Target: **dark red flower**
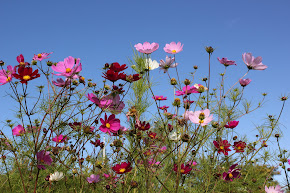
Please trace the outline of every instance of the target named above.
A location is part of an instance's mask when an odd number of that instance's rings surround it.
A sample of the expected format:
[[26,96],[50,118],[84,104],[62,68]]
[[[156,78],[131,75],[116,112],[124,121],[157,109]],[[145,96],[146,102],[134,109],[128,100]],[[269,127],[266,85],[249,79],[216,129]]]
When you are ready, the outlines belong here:
[[234,178],[239,178],[240,176],[240,172],[239,170],[241,169],[233,169],[239,164],[235,164],[233,165],[229,168],[228,172],[224,172],[223,175],[223,179],[226,181],[233,181]]
[[26,67],[20,66],[18,69],[18,74],[13,74],[13,76],[17,79],[22,80],[19,82],[26,84],[27,84],[27,82],[36,78],[40,77],[40,74],[38,74],[38,70],[37,68],[34,72],[33,69],[30,67]]
[[236,127],[239,123],[239,121],[232,121],[228,122],[225,126],[227,128],[231,128],[232,129]]
[[[191,165],[185,164],[187,165],[182,164],[179,171],[181,174],[189,174],[192,169],[193,168],[189,166]],[[174,164],[174,170],[177,174],[178,167],[177,164]]]
[[167,108],[168,110],[169,106],[161,106],[163,107],[158,107],[159,109],[167,111]]
[[236,152],[237,153],[244,152],[244,150],[246,147],[246,143],[242,141],[237,141],[239,142],[234,142],[234,145],[233,146]]
[[157,137],[157,133],[153,132],[149,131],[151,132],[147,132],[148,136],[152,139],[156,139]]
[[24,57],[21,53],[20,55],[16,57],[17,62],[18,60],[19,66],[26,66],[30,64],[27,62],[25,62]]
[[138,80],[142,78],[138,75],[140,74],[136,74],[130,75],[120,74],[119,77],[121,79],[128,82],[133,82]]
[[116,63],[112,63],[109,68],[109,69],[114,71],[115,72],[120,72],[128,68],[126,65],[127,64],[120,65],[119,63],[115,62]]
[[102,74],[105,75],[101,77],[104,77],[106,79],[111,81],[114,82],[120,79],[119,74],[119,73],[112,70],[107,70],[109,71],[105,71],[107,72]]
[[126,163],[127,162],[122,162],[121,164],[117,164],[111,168],[118,174],[123,174],[131,171],[132,169],[131,164],[130,162]]
[[218,153],[222,152],[223,153],[225,154],[223,155],[228,155],[228,151],[232,151],[228,148],[232,145],[230,144],[229,144],[227,140],[219,140],[221,141],[216,142],[218,141],[213,141],[213,143],[218,150]]
[[138,128],[140,130],[145,131],[150,129],[150,124],[145,122],[145,121],[141,122],[139,123],[141,124],[135,124],[135,128]]
[[82,126],[82,123],[80,122],[73,122],[75,123],[70,123],[68,124],[73,130],[80,131]]

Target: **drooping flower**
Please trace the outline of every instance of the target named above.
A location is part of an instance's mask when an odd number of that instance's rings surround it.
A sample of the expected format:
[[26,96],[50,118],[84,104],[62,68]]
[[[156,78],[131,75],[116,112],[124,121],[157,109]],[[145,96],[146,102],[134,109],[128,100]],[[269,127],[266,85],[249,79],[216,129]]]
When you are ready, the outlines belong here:
[[67,137],[62,135],[60,135],[55,137],[52,139],[52,140],[57,143],[62,143],[66,141],[67,139]]
[[20,55],[16,57],[16,59],[19,64],[19,66],[23,66],[22,67],[29,65],[29,63],[27,62],[25,62],[24,57],[21,53]]
[[167,100],[167,97],[163,97],[163,95],[159,96],[155,95],[157,96],[151,97],[155,100],[160,100],[158,101]]
[[71,78],[82,70],[82,65],[79,58],[76,59],[71,56],[68,57],[63,60],[65,61],[61,61],[56,64],[51,66],[52,70],[57,71],[55,72],[60,72],[59,74],[51,73],[57,76],[64,76],[69,77]]
[[63,179],[64,175],[63,172],[59,172],[57,171],[52,174],[50,174],[49,181],[51,182],[55,181],[59,181],[59,180]]
[[182,51],[183,49],[183,43],[181,46],[181,42],[176,43],[174,42],[169,43],[171,44],[166,44],[164,48],[163,48],[166,53],[172,54],[176,54]]
[[231,128],[232,129],[236,127],[239,123],[239,121],[232,121],[228,122],[225,126],[227,128]]
[[100,176],[98,175],[91,174],[93,175],[89,175],[91,176],[86,178],[86,179],[88,183],[96,183],[100,181]]
[[27,82],[36,78],[40,77],[40,74],[38,74],[38,70],[37,68],[34,72],[33,69],[30,67],[26,67],[20,66],[18,69],[18,74],[14,73],[13,76],[14,77],[17,79],[21,80],[20,82],[27,85]]
[[128,162],[122,162],[121,164],[117,164],[111,168],[118,174],[123,174],[131,171],[132,169],[131,164],[130,162],[126,163]]
[[179,135],[175,132],[171,133],[173,134],[169,134],[168,139],[169,137],[169,140],[175,141],[179,141],[181,139],[181,135]]
[[145,59],[145,69],[149,70],[153,70],[159,67],[159,63],[155,60],[151,61],[153,60],[150,58],[149,59]]
[[46,53],[44,52],[36,55],[34,54],[33,60],[36,60],[41,61],[50,57],[47,57],[54,52]]
[[150,123],[146,123],[146,121],[142,121],[144,122],[140,122],[137,124],[135,124],[135,128],[136,128],[142,131],[145,131],[150,129]]
[[223,175],[223,179],[226,181],[233,181],[233,179],[241,177],[240,176],[240,169],[235,169],[235,167],[239,164],[235,164],[233,165],[229,168],[228,172],[224,172]]
[[67,79],[66,77],[65,81],[61,78],[57,78],[56,81],[52,80],[52,83],[57,86],[59,87],[63,87],[67,86],[71,84],[71,79]]
[[[192,167],[190,165],[186,164],[187,165],[181,164],[181,166],[179,172],[182,174],[189,174],[192,169]],[[174,169],[173,170],[177,173],[178,168],[177,164],[174,164]]]
[[244,150],[246,147],[246,143],[242,141],[237,141],[239,142],[234,142],[234,145],[233,146],[236,152],[237,153],[244,152]]
[[206,125],[213,120],[213,115],[210,115],[210,110],[208,109],[204,109],[206,110],[196,111],[192,113],[188,112],[190,113],[187,114],[189,119],[192,123],[199,124],[202,126],[205,126]]
[[224,58],[220,59],[218,56],[217,60],[218,59],[220,63],[227,67],[227,66],[232,65],[238,65],[234,62],[236,61],[230,60],[226,59],[228,58]]
[[242,56],[242,58],[244,62],[247,66],[249,70],[253,69],[254,70],[264,70],[268,67],[266,65],[262,64],[262,58],[263,57],[259,56],[255,58],[251,53],[244,53]]
[[160,60],[160,64],[159,65],[160,69],[164,71],[165,74],[167,72],[169,68],[173,68],[177,66],[178,64],[179,63],[175,63],[175,58],[173,57],[172,59],[170,55],[169,58],[167,55],[165,61],[163,60],[164,59]]
[[182,91],[177,90],[175,94],[176,96],[187,95],[191,94],[192,93],[199,93],[198,89],[194,86],[190,87],[191,86],[187,85],[183,87],[182,90]]
[[44,165],[51,165],[52,161],[53,161],[49,154],[51,153],[48,151],[43,150],[39,152],[38,151],[36,155],[37,157],[38,163],[37,165],[38,169],[42,169],[44,170],[46,169]]
[[268,193],[284,193],[284,191],[280,189],[282,188],[278,185],[277,184],[274,188],[274,186],[270,186],[269,189],[266,185],[265,188],[265,192]]
[[12,129],[12,134],[18,136],[20,136],[25,133],[25,130],[22,125],[19,125],[15,127]]
[[229,144],[227,140],[222,140],[218,141],[213,141],[213,143],[218,151],[218,153],[222,153],[221,152],[225,154],[223,155],[228,155],[228,151],[232,151],[231,150],[229,147],[232,145],[230,144]]
[[252,80],[248,78],[246,79],[240,79],[239,82],[242,87],[244,87],[248,85]]
[[145,54],[150,54],[157,50],[159,48],[159,44],[154,42],[151,44],[148,42],[144,42],[143,44],[139,43],[134,46],[136,49],[138,51]]
[[15,68],[13,68],[10,64],[8,67],[7,65],[7,70],[0,70],[0,85],[3,85],[7,83],[12,81],[12,77],[14,76],[12,76],[15,72]]
[[105,112],[105,120],[104,120],[101,118],[100,120],[102,124],[99,128],[102,132],[107,133],[109,133],[110,136],[112,131],[112,133],[117,133],[120,128],[120,120],[115,118],[115,115],[113,114],[108,117],[110,118],[107,118],[107,114]]

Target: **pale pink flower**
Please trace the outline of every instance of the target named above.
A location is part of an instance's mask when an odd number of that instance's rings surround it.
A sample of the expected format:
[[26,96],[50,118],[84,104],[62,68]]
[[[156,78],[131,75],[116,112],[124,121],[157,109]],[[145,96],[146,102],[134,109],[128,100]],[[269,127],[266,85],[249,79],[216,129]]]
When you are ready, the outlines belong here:
[[204,126],[206,125],[213,120],[213,115],[210,115],[210,110],[208,109],[204,109],[206,110],[196,111],[191,114],[189,114],[189,117],[190,121],[196,124],[201,124],[199,125]]
[[265,188],[266,193],[284,193],[283,189],[282,191],[281,188],[278,184],[276,187],[272,186],[269,187],[269,189],[266,185]]
[[185,111],[185,112],[182,116],[184,119],[188,121],[189,120],[189,116],[193,116],[193,111]]
[[248,85],[252,80],[248,78],[246,79],[240,79],[239,82],[242,87],[244,87]]
[[159,65],[160,69],[164,71],[165,74],[167,72],[169,68],[173,68],[177,66],[178,64],[179,63],[175,63],[175,59],[173,56],[173,58],[166,56],[165,62],[162,58],[162,61],[161,59]]
[[52,80],[52,83],[57,86],[60,87],[62,87],[67,86],[71,84],[71,80],[66,78],[65,81],[61,78],[57,78],[56,81]]
[[44,165],[44,164],[47,165],[51,165],[52,161],[53,161],[49,154],[51,153],[48,151],[43,150],[41,151],[36,154],[38,162],[37,166],[39,170],[40,169],[46,170],[44,169],[46,169]]
[[159,44],[154,42],[151,44],[148,42],[144,42],[143,44],[139,43],[134,46],[136,49],[138,51],[145,54],[150,54],[157,50],[159,48]]
[[12,81],[12,77],[14,77],[11,75],[15,73],[15,68],[13,68],[10,64],[8,67],[7,65],[7,70],[0,70],[0,85],[3,85],[11,81]]
[[58,76],[74,77],[78,71],[79,73],[82,69],[82,66],[79,58],[76,59],[71,56],[68,56],[70,57],[64,59],[64,61],[61,61],[56,64],[57,65],[52,65],[51,67],[54,71],[59,72],[61,73],[59,74],[51,73]]
[[86,178],[89,184],[90,183],[96,183],[100,181],[100,177],[101,176],[97,175],[91,174],[93,175],[89,175],[91,176]]
[[12,130],[13,135],[20,136],[25,133],[25,130],[22,125],[17,125],[19,126],[14,127]]
[[181,42],[178,42],[177,44],[174,42],[169,43],[171,44],[166,44],[164,48],[163,48],[166,53],[175,54],[176,54],[182,51],[183,49],[183,43],[181,46]]
[[191,86],[187,85],[183,87],[182,90],[182,91],[177,90],[175,94],[176,96],[187,95],[193,93],[199,93],[197,88],[195,86],[189,87]]
[[255,58],[251,53],[244,53],[242,56],[242,58],[245,64],[247,65],[248,69],[259,70],[264,70],[268,67],[267,66],[262,64],[262,58],[263,57],[259,56]]
[[217,60],[218,58],[219,62],[225,66],[234,65],[238,65],[234,62],[236,61],[230,60],[226,59],[228,58],[224,58],[220,59],[218,56]]
[[54,52],[46,53],[44,52],[36,55],[34,54],[33,60],[36,60],[41,61],[50,57],[47,57]]

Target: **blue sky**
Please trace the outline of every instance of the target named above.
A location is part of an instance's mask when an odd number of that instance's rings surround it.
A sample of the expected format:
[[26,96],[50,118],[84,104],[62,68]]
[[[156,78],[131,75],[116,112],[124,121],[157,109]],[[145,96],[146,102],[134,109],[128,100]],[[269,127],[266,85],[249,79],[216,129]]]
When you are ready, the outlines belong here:
[[[199,66],[197,78],[206,77],[207,69],[207,54],[204,50],[204,46],[212,46],[216,49],[213,55],[212,71],[222,73],[223,67],[215,58],[227,57],[236,61],[238,65],[229,67],[228,82],[225,86],[229,86],[245,73],[247,69],[241,58],[243,52],[252,52],[254,56],[263,56],[263,63],[269,67],[264,71],[251,71],[247,77],[254,81],[246,88],[246,96],[256,102],[263,92],[268,92],[267,102],[262,110],[259,110],[247,119],[250,126],[244,128],[243,132],[257,134],[252,130],[254,122],[260,123],[267,114],[278,114],[281,103],[278,98],[282,95],[288,95],[290,88],[289,68],[290,18],[290,1],[286,0],[274,1],[253,0],[235,1],[218,1],[214,0],[200,1],[193,1],[149,0],[145,1],[127,0],[86,1],[64,0],[38,1],[34,0],[26,1],[0,1],[1,12],[0,59],[5,61],[9,65],[16,65],[16,56],[22,53],[28,62],[36,54],[42,52],[54,52],[51,56],[51,60],[57,62],[68,56],[80,57],[83,65],[83,75],[96,81],[100,81],[101,69],[106,62],[128,63],[127,57],[132,57],[132,45],[146,41],[160,43],[160,49],[151,55],[156,60],[164,59],[166,54],[162,49],[166,43],[181,41],[184,45],[184,50],[178,54],[176,59],[179,64],[179,70],[185,79],[190,77],[188,72],[194,64]],[[0,87],[1,106],[0,113],[0,119],[4,120],[12,116],[6,109],[12,109],[9,103],[9,98],[5,96],[5,91],[8,91],[8,85]],[[166,83],[164,74],[157,70],[152,73],[155,81],[162,85]],[[280,122],[289,128],[289,105],[286,103],[285,111]],[[168,94],[168,88],[159,87],[155,95]],[[283,128],[285,136],[283,146],[287,146],[286,139],[290,134],[289,129]],[[212,80],[218,80],[218,76],[214,76]]]

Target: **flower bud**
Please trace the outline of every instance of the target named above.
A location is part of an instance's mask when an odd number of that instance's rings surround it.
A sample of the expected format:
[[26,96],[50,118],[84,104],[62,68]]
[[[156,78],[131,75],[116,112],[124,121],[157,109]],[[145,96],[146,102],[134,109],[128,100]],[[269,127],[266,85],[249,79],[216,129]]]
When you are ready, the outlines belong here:
[[212,54],[215,49],[212,47],[210,46],[206,46],[208,47],[205,47],[206,52],[210,54]]
[[281,101],[285,101],[289,98],[285,96],[284,96],[282,98],[281,96]]
[[198,70],[198,66],[195,65],[193,68],[196,70],[197,68]]
[[215,121],[213,122],[212,123],[212,127],[217,128],[219,127],[219,123]]
[[54,64],[50,61],[45,62],[47,63],[47,66],[52,66]]
[[185,85],[190,85],[190,83],[191,83],[189,79],[185,79],[184,82]]
[[177,80],[174,78],[172,78],[170,82],[171,85],[176,85],[177,84]]
[[0,66],[4,66],[5,65],[4,61],[0,60]]
[[174,106],[175,106],[179,107],[181,103],[179,98],[174,99],[174,102],[171,104]]
[[37,63],[37,61],[36,60],[32,60],[31,65],[36,65]]
[[279,134],[275,134],[275,137],[278,138],[281,136]]
[[236,140],[237,138],[237,136],[235,136],[234,135],[233,140]]
[[207,81],[207,78],[202,78],[202,81]]
[[72,81],[73,85],[78,85],[79,84],[77,80],[74,80]]
[[138,183],[135,181],[131,181],[130,185],[131,185],[132,188],[137,188],[138,187]]
[[189,140],[190,139],[188,134],[183,134],[181,138],[183,142],[188,142]]

